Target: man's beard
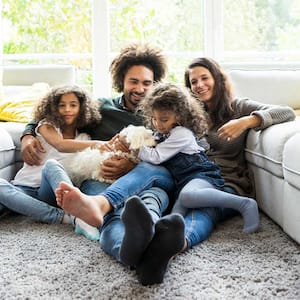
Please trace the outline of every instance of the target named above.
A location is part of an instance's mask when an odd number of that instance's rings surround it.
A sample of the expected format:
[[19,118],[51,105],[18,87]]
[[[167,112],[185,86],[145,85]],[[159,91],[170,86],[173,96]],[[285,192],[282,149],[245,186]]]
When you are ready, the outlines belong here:
[[[140,94],[129,92],[131,93],[128,93],[124,95],[125,97],[125,101],[127,108],[128,106],[136,108],[142,99],[145,95],[144,93]],[[138,95],[140,97],[137,101],[137,99],[134,99],[134,95]]]

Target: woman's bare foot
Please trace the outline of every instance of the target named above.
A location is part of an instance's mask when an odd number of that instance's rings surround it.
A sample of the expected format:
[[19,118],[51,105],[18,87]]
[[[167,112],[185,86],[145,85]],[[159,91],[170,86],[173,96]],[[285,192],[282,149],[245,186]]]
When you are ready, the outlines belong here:
[[105,214],[112,210],[112,206],[106,198],[100,195],[94,196],[90,196],[83,193],[77,188],[64,182],[61,182],[55,192],[57,204],[70,214],[81,219],[91,226],[97,227],[102,226],[103,222],[103,218]]

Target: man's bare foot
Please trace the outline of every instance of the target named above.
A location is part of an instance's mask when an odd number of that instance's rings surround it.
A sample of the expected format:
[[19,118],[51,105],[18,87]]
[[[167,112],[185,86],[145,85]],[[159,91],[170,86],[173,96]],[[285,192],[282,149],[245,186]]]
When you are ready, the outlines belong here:
[[99,195],[95,196],[91,196],[83,194],[78,188],[63,182],[61,182],[55,192],[56,196],[57,204],[70,214],[81,219],[91,226],[97,227],[102,226],[103,222],[103,216],[113,209],[108,200],[103,196]]

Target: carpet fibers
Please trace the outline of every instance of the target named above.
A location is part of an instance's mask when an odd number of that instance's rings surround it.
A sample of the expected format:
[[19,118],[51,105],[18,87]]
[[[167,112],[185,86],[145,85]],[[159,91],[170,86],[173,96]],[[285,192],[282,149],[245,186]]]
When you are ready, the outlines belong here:
[[242,219],[237,217],[220,225],[209,239],[200,245],[178,256],[170,265],[163,284],[146,287],[139,284],[134,272],[118,263],[101,250],[98,243],[89,241],[82,236],[75,234],[69,225],[52,225],[42,224],[18,215],[8,215],[0,219],[0,299],[98,299],[102,300],[115,299],[248,299],[300,299],[300,245],[292,240],[272,221],[264,215],[261,216],[261,230],[257,233],[249,235],[242,233]]

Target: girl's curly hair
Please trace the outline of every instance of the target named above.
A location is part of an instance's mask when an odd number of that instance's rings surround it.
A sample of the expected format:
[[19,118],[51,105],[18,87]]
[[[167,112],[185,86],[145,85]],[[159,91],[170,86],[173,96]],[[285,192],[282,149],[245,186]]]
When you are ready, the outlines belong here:
[[34,120],[38,122],[45,119],[48,123],[49,122],[60,129],[64,124],[64,120],[58,111],[58,106],[62,96],[66,94],[75,94],[78,99],[80,104],[80,108],[79,115],[77,121],[76,128],[80,130],[84,128],[88,129],[93,127],[100,122],[101,116],[99,110],[99,103],[92,100],[87,91],[75,85],[65,85],[52,88],[38,103],[33,112]]
[[153,71],[154,77],[154,82],[161,81],[165,77],[167,70],[167,64],[166,59],[161,50],[161,49],[151,46],[147,44],[139,44],[133,43],[122,49],[120,53],[112,62],[110,66],[110,70],[112,78],[112,83],[115,90],[120,93],[124,91],[124,79],[126,74],[129,69],[133,66],[141,65],[146,67]]
[[178,125],[185,127],[193,131],[196,137],[200,139],[206,134],[208,128],[207,115],[203,107],[203,104],[195,99],[188,91],[174,84],[168,83],[157,83],[140,103],[138,107],[138,111],[144,118],[146,126],[153,129],[152,118],[152,114],[153,110],[165,110],[174,112],[177,117]]
[[189,78],[189,74],[192,69],[196,67],[203,67],[207,69],[211,74],[215,82],[214,92],[211,103],[212,103],[212,108],[208,112],[213,125],[214,124],[221,125],[228,121],[233,115],[233,111],[231,105],[233,98],[233,90],[232,85],[228,76],[217,62],[210,58],[203,57],[199,57],[192,60],[186,69],[184,75],[184,83],[187,88],[191,90],[191,86]]

